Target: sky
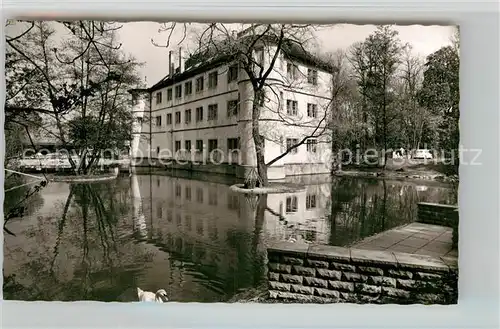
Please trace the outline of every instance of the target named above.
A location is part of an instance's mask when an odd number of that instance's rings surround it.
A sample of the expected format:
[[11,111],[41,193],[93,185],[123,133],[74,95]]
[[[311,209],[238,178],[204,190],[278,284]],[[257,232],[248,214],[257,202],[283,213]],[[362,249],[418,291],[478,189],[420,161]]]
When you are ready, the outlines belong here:
[[[130,22],[123,25],[119,32],[119,37],[124,51],[135,56],[138,61],[145,63],[140,72],[141,76],[146,79],[147,85],[151,86],[168,74],[168,54],[169,50],[177,52],[179,47],[178,43],[183,36],[183,27],[178,24],[171,38],[174,42],[170,49],[155,46],[151,42],[152,37],[156,43],[166,44],[168,32],[159,33],[160,23],[154,22]],[[410,25],[408,26],[396,26],[395,30],[399,31],[399,37],[403,43],[407,42],[413,45],[414,54],[424,57],[444,46],[449,44],[454,31],[454,26],[432,26]],[[321,51],[330,52],[339,49],[346,49],[355,42],[362,41],[372,33],[376,27],[371,25],[340,24],[322,29],[316,35]]]
[[[145,79],[149,88],[168,74],[168,51],[173,49],[175,57],[181,45],[185,51],[190,43],[189,36],[179,47],[178,42],[183,38],[184,29],[182,24],[177,25],[171,38],[171,48],[158,47],[152,44],[151,39],[160,44],[166,44],[169,32],[159,33],[160,22],[133,22],[121,23],[122,28],[118,30],[119,40],[122,44],[122,50],[133,55],[138,61],[145,63],[139,72],[143,80]],[[404,43],[410,43],[413,47],[414,54],[421,57],[425,57],[440,48],[451,43],[451,38],[454,32],[454,26],[435,26],[412,25],[404,26],[400,25],[393,28],[399,32],[399,39]],[[373,25],[338,24],[322,28],[315,35],[321,52],[332,52],[339,49],[347,49],[354,43],[365,39],[377,28]],[[13,26],[6,30],[7,35],[11,31],[15,36],[25,29],[18,26]],[[241,29],[241,24],[230,24],[227,29]],[[188,32],[196,28],[196,24],[190,26]],[[177,59],[174,58],[174,62],[177,67]],[[194,36],[190,33],[192,40]]]

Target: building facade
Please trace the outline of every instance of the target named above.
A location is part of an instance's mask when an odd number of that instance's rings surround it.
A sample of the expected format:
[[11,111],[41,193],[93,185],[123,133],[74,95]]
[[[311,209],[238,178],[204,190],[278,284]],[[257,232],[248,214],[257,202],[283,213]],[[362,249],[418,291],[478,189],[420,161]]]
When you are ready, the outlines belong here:
[[[244,177],[248,170],[257,166],[255,146],[252,135],[252,110],[254,95],[252,85],[246,73],[235,60],[229,60],[224,56],[216,56],[197,63],[189,60],[183,62],[179,51],[178,64],[174,69],[171,52],[169,56],[170,74],[149,89],[131,91],[133,98],[133,110],[137,118],[131,150],[133,158],[144,160],[169,167],[229,174]],[[264,153],[265,163],[274,162],[268,168],[268,179],[280,180],[290,175],[325,173],[330,171],[329,160],[330,148],[326,126],[329,118],[331,93],[330,89],[332,76],[326,65],[311,62],[306,56],[281,51],[266,81],[264,97],[259,101],[260,111],[259,131],[265,140]],[[269,67],[277,47],[267,46],[254,52],[257,59],[265,67]],[[294,145],[303,142],[302,144],[277,160],[273,161]]]

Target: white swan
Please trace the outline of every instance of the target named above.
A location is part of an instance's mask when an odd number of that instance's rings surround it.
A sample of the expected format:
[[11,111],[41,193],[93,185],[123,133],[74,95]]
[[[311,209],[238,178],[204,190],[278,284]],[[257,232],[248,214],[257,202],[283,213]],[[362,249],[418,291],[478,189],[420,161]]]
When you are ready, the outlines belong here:
[[137,288],[137,292],[139,300],[139,301],[144,302],[156,302],[161,303],[168,302],[168,297],[166,291],[163,289],[158,290],[156,293],[145,291],[141,290],[143,289]]

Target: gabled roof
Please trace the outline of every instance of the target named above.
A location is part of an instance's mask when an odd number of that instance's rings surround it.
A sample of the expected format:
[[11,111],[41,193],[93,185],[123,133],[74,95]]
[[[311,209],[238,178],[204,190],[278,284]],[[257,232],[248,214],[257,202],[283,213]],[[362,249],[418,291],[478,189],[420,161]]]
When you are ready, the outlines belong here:
[[[186,67],[184,71],[165,76],[162,80],[147,89],[151,92],[166,87],[185,80],[216,67],[224,63],[233,61],[236,57],[237,51],[235,50],[234,54],[221,54],[217,52],[218,46],[204,51],[200,51],[190,56],[185,63]],[[327,61],[323,60],[302,48],[299,44],[290,40],[284,40],[282,46],[282,50],[286,58],[299,63],[317,68],[327,72],[331,72],[335,69],[333,65]],[[250,37],[240,37],[240,42],[250,41]],[[225,41],[221,41],[220,45],[223,47]],[[272,40],[267,40],[272,42]]]
[[188,79],[213,68],[217,67],[221,64],[232,60],[231,57],[233,56],[224,55],[220,56],[208,57],[206,61],[200,61],[194,65],[187,67],[184,71],[165,76],[164,78],[157,83],[148,89],[151,92],[157,90],[164,87],[170,86],[174,84]]

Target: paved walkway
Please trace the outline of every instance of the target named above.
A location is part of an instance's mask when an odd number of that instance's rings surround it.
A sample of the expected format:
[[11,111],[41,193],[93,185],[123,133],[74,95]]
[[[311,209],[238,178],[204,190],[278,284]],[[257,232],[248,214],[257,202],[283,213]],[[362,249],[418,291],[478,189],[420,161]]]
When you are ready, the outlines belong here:
[[353,245],[352,248],[366,249],[371,250],[382,250],[415,254],[419,254],[438,257],[442,256],[453,257],[458,257],[458,253],[456,249],[452,249],[452,229],[448,227],[419,223],[414,223],[390,230],[367,238]]

